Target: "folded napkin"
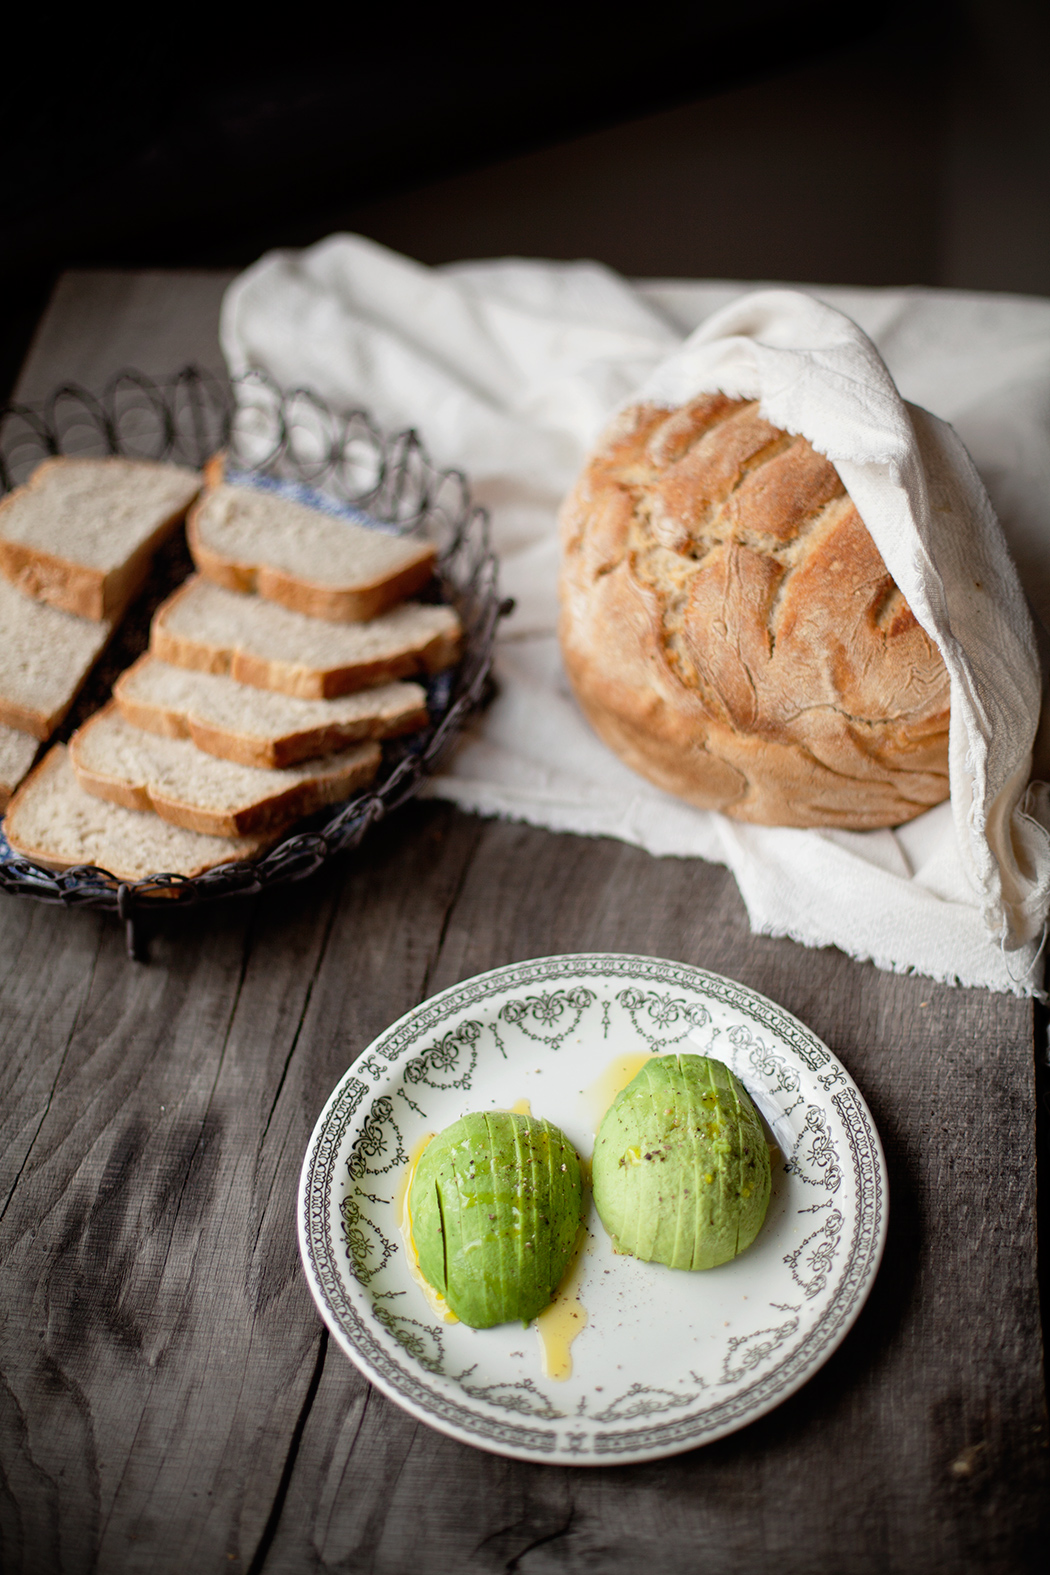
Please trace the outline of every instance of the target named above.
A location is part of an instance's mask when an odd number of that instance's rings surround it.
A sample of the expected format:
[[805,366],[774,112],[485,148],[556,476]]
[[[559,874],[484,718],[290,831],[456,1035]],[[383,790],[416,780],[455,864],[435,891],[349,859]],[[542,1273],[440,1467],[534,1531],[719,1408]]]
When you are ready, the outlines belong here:
[[[308,386],[336,404],[368,407],[384,427],[418,426],[436,462],[461,467],[492,514],[505,589],[518,600],[498,651],[500,696],[431,791],[471,808],[562,830],[618,836],[660,854],[694,855],[727,863],[738,882],[754,928],[944,980],[1031,994],[1050,887],[1050,847],[1034,796],[1024,797],[1040,680],[1028,614],[991,507],[964,448],[944,421],[905,404],[860,326],[869,333],[905,396],[953,421],[974,454],[1037,612],[1050,621],[1050,303],[932,291],[762,291],[728,283],[631,285],[599,265],[496,261],[429,270],[357,237],[339,235],[301,254],[271,253],[233,283],[224,303],[221,338],[232,373],[261,367],[284,386]],[[836,463],[897,583],[944,656],[952,681],[951,800],[896,831],[857,833],[753,827],[690,808],[636,777],[595,740],[569,694],[556,647],[556,508],[613,409],[639,394],[667,404],[711,386],[761,399],[769,419],[804,434]]]

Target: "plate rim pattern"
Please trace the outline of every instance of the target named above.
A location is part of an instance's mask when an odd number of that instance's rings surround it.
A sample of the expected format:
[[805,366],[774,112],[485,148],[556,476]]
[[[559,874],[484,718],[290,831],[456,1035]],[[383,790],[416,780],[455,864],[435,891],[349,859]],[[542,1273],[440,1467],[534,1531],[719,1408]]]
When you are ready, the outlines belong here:
[[[323,1319],[344,1352],[381,1391],[419,1419],[464,1442],[517,1458],[573,1464],[626,1463],[671,1455],[715,1440],[762,1416],[793,1394],[829,1358],[853,1325],[874,1282],[884,1247],[887,1217],[887,1179],[880,1139],[862,1095],[836,1056],[797,1017],[748,986],[688,963],[631,953],[587,952],[527,959],[478,974],[433,995],[403,1015],[360,1052],[328,1098],[311,1137],[302,1168],[298,1210],[299,1241],[307,1279]],[[367,1095],[378,1088],[354,1073],[358,1062],[381,1057],[387,1076],[412,1046],[448,1019],[516,988],[563,981],[568,977],[634,979],[692,989],[738,1011],[785,1042],[814,1074],[826,1068],[826,1092],[847,1134],[857,1196],[850,1242],[834,1293],[818,1319],[770,1370],[722,1401],[664,1422],[626,1428],[606,1427],[590,1434],[590,1455],[571,1439],[559,1450],[559,1426],[530,1426],[492,1417],[441,1392],[395,1357],[370,1329],[351,1299],[341,1269],[345,1251],[333,1236],[331,1200],[340,1148],[348,1127]]]

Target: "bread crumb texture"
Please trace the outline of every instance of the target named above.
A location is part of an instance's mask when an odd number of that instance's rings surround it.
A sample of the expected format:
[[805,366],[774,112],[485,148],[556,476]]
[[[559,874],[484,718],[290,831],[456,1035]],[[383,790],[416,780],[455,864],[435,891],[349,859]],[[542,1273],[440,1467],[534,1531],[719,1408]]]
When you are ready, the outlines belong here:
[[122,880],[139,881],[159,872],[192,877],[223,863],[256,857],[273,837],[216,838],[173,826],[156,815],[123,808],[81,790],[64,745],[54,746],[21,786],[12,801],[4,822],[4,830],[15,853],[46,867],[62,870],[80,865],[96,865]]
[[201,750],[249,765],[284,766],[338,750],[359,739],[392,737],[427,725],[426,692],[416,683],[394,682],[334,699],[305,699],[239,684],[228,676],[169,666],[146,654],[118,679],[113,693],[123,715],[137,727],[176,738],[190,738]]
[[172,823],[211,835],[233,836],[282,827],[324,806],[344,800],[373,779],[382,757],[378,743],[368,741],[315,761],[279,769],[248,766],[206,754],[188,739],[159,736],[132,726],[112,702],[89,719],[73,736],[68,751],[82,789],[130,809],[151,810]]
[[581,705],[598,734],[626,763],[661,787],[699,806],[759,824],[867,829],[905,822],[948,796],[949,679],[941,657],[891,578],[833,465],[802,438],[778,430],[760,416],[758,404],[713,393],[675,410],[638,405],[616,417],[562,508],[561,636],[565,664]]
[[277,495],[245,487],[224,484],[204,494],[194,517],[201,544],[229,560],[269,565],[311,582],[350,589],[370,587],[411,564],[433,562],[434,546],[411,537],[403,537],[325,514]]
[[0,724],[0,811],[5,807],[14,790],[30,768],[38,747],[38,740],[26,732]]
[[8,541],[44,551],[68,561],[106,571],[119,566],[166,521],[181,515],[200,487],[198,473],[170,464],[115,458],[46,460],[35,470],[29,482],[12,493],[0,510],[0,535]]
[[23,595],[0,577],[0,721],[46,739],[65,715],[84,679],[112,632],[112,624],[81,618]]
[[194,575],[158,609],[152,624],[151,649],[157,658],[171,665],[229,675],[236,681],[307,698],[330,698],[394,679],[443,670],[459,659],[462,629],[453,608],[407,601],[367,623],[333,625],[285,608],[259,596],[230,591]]

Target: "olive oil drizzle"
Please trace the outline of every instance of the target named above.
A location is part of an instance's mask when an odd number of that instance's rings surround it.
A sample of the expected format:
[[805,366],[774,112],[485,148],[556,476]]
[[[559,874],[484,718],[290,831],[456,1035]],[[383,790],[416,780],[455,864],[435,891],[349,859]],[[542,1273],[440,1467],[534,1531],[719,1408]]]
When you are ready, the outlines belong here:
[[535,1318],[534,1323],[540,1346],[542,1370],[546,1378],[561,1382],[569,1379],[573,1370],[571,1345],[587,1324],[589,1315],[579,1296],[579,1287],[582,1276],[584,1252],[588,1236],[586,1226],[581,1224],[578,1238],[567,1268],[549,1305]]
[[586,1090],[591,1107],[592,1119],[596,1132],[605,1113],[616,1097],[651,1059],[650,1052],[625,1054],[614,1058],[600,1075]]

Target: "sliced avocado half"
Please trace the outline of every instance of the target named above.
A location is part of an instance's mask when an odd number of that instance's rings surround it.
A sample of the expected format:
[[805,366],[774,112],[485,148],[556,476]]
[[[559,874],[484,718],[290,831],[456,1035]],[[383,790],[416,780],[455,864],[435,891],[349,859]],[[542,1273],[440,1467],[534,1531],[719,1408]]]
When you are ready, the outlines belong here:
[[654,1056],[617,1097],[602,1119],[594,1150],[592,1180],[596,1209],[618,1252],[681,1269],[705,1270],[729,1261],[750,1246],[765,1219],[771,1188],[770,1155],[759,1115],[742,1085],[724,1064],[707,1056]]
[[578,1157],[565,1135],[548,1121],[507,1111],[467,1114],[431,1140],[418,1163],[409,1194],[413,1238],[421,1272],[461,1321],[477,1329],[513,1320],[528,1321],[547,1306],[571,1258],[583,1213],[583,1192]]

